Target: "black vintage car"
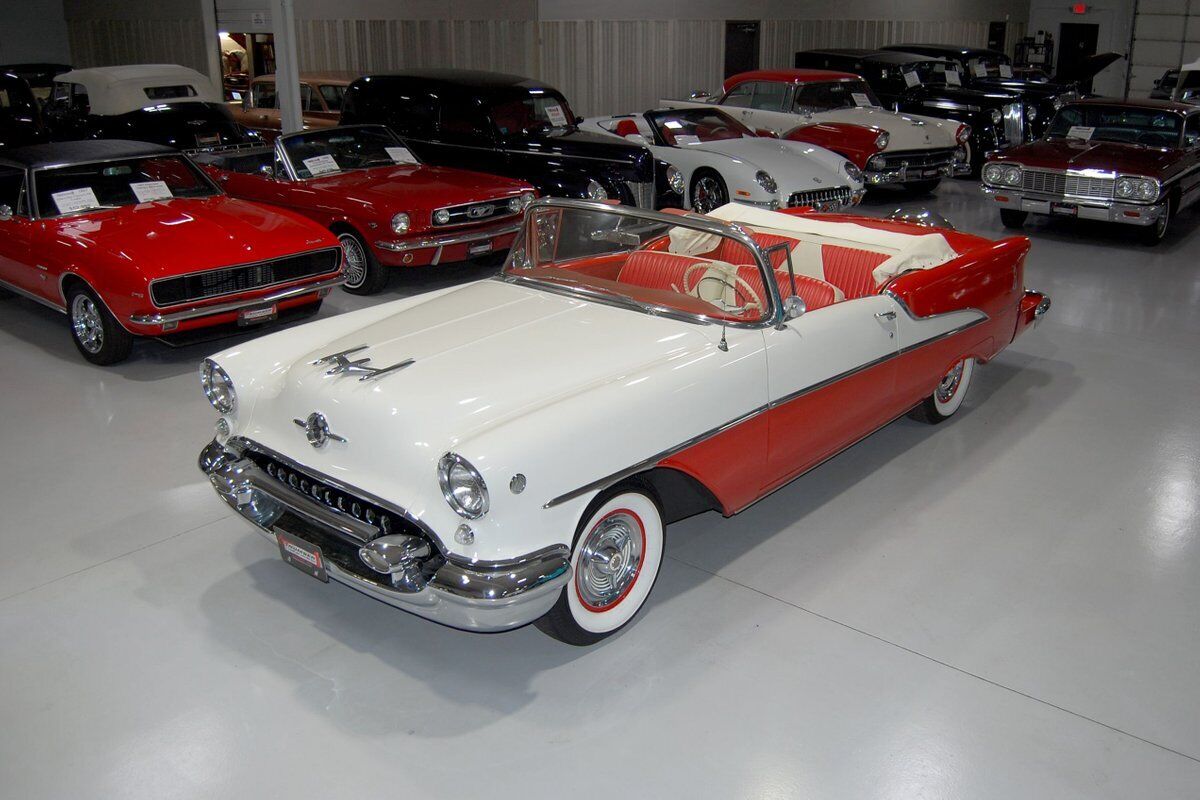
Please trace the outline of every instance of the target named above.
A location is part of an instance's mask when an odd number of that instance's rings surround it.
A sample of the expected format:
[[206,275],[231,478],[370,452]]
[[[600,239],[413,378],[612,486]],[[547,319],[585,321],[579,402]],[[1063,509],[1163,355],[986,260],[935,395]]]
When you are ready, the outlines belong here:
[[1035,139],[1041,136],[1055,111],[1065,103],[1080,96],[1079,82],[1088,83],[1099,71],[1121,56],[1112,52],[1092,57],[1087,68],[1072,76],[1057,76],[1049,81],[1017,76],[1008,56],[998,51],[952,45],[908,44],[888,45],[881,49],[949,59],[957,63],[964,86],[991,91],[1008,91],[1020,95],[1024,101],[1030,129]]
[[1021,144],[1028,136],[1025,109],[1018,94],[1012,92],[962,86],[956,63],[949,60],[913,54],[863,49],[832,49],[796,52],[794,65],[798,68],[827,69],[855,73],[864,79],[884,105],[895,110],[956,121],[971,126],[971,137],[966,143],[972,173],[976,175],[989,155],[1005,148]]
[[463,168],[521,179],[531,183],[542,195],[603,200],[616,199],[625,204],[643,207],[679,207],[682,203],[682,176],[674,168],[656,161],[647,148],[578,129],[579,118],[559,91],[538,81],[513,75],[466,70],[416,70],[362,77],[350,84],[342,104],[341,124],[379,123],[391,127],[425,163]]
[[37,103],[25,80],[11,73],[0,73],[0,149],[38,143],[45,139]]
[[1149,99],[1155,99],[1168,100],[1172,99],[1174,91],[1177,85],[1181,71],[1179,68],[1173,68],[1165,71],[1161,78],[1155,79],[1152,90],[1149,94]]
[[23,63],[0,65],[0,73],[13,74],[25,80],[37,102],[40,106],[47,102],[52,92],[54,77],[58,75],[71,70],[72,66],[56,63]]
[[235,121],[229,108],[205,76],[195,71],[178,65],[131,65],[74,70],[55,76],[52,96],[43,108],[43,119],[50,137],[57,141],[88,139],[121,139],[143,141],[188,150],[204,149],[260,142],[257,134],[248,131]]

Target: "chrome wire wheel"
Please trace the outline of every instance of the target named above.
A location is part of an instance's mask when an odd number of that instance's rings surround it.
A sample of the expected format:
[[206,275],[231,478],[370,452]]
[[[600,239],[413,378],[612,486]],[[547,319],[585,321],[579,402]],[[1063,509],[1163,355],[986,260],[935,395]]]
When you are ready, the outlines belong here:
[[618,509],[603,517],[591,530],[580,544],[580,551],[575,577],[576,590],[581,602],[589,611],[600,612],[608,610],[623,600],[639,575],[646,544],[645,529],[639,516],[630,509]]
[[961,384],[964,367],[964,362],[960,361],[942,378],[935,393],[936,398],[938,402],[944,404],[949,403],[957,392]]
[[92,354],[98,354],[104,348],[104,329],[102,316],[94,301],[86,294],[80,293],[73,298],[71,305],[71,323],[75,337],[81,348]]
[[356,236],[346,233],[337,236],[345,258],[345,274],[346,278],[345,285],[350,288],[360,288],[366,280],[368,269],[367,257],[360,242]]
[[727,193],[722,181],[717,176],[710,174],[705,174],[693,181],[692,190],[692,210],[705,215],[728,202]]

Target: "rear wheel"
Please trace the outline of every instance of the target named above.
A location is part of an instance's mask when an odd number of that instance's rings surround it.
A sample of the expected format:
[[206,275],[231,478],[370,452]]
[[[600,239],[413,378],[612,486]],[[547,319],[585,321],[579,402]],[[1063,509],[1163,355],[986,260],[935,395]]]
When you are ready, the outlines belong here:
[[911,418],[931,424],[937,424],[943,422],[955,413],[961,405],[968,389],[973,373],[975,359],[968,357],[959,361],[945,374],[932,394],[908,414]]
[[933,192],[941,181],[940,177],[927,180],[911,181],[904,184],[904,187],[910,192],[914,194],[927,194]]
[[1028,216],[1028,212],[1009,209],[1000,209],[1000,215],[1002,224],[1005,228],[1014,229],[1018,229],[1022,228]]
[[534,624],[545,633],[568,644],[579,646],[591,645],[611,635],[631,621],[645,603],[656,580],[661,564],[664,545],[664,526],[661,508],[656,498],[641,486],[630,484],[605,493],[592,504],[577,532],[571,559],[572,579],[549,612]]
[[338,234],[338,240],[344,254],[346,282],[342,286],[349,293],[364,295],[374,294],[382,290],[386,285],[388,274],[375,257],[363,239],[355,232],[346,231]]
[[82,285],[76,285],[67,291],[67,304],[72,337],[77,348],[84,358],[97,365],[110,365],[125,360],[131,352],[133,336],[121,326],[94,292]]
[[729,202],[728,190],[724,181],[717,173],[711,170],[699,170],[693,178],[690,193],[690,200],[693,211],[705,214]]
[[1139,231],[1139,236],[1142,243],[1148,246],[1156,246],[1165,239],[1173,216],[1174,202],[1170,199],[1162,204],[1160,216],[1153,225],[1142,227]]

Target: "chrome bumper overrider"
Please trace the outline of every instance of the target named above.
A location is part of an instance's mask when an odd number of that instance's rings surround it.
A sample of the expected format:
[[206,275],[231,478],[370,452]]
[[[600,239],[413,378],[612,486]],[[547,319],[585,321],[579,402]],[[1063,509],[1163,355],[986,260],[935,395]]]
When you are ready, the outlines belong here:
[[469,232],[451,233],[420,238],[393,241],[389,240],[375,241],[376,247],[392,252],[403,252],[435,248],[439,251],[434,256],[432,264],[436,265],[440,260],[442,248],[493,239],[497,237],[518,233],[523,221],[519,220],[483,230],[474,230]]
[[190,319],[216,315],[269,304],[317,292],[327,292],[332,288],[345,282],[343,274],[337,277],[313,283],[290,287],[263,296],[211,305],[199,305],[177,311],[150,315],[134,315],[129,318],[130,323],[138,325],[157,326],[173,324]]
[[[998,207],[1031,213],[1053,216],[1065,216],[1083,219],[1141,226],[1153,225],[1162,213],[1162,205],[1123,203],[1114,200],[1037,194],[1018,189],[997,188],[984,186],[983,191],[992,197]],[[1076,213],[1066,214],[1055,211],[1051,203],[1066,204],[1074,207]]]
[[373,525],[323,504],[269,475],[234,444],[223,445],[213,440],[200,452],[199,468],[207,474],[218,496],[273,542],[277,528],[313,544],[336,541],[343,552],[361,553],[362,565],[352,565],[370,577],[356,573],[326,552],[325,566],[330,578],[391,605],[448,626],[475,631],[500,631],[518,627],[541,617],[552,607],[570,576],[569,549],[561,545],[506,562],[469,562],[439,553],[437,543],[417,535],[388,535]]

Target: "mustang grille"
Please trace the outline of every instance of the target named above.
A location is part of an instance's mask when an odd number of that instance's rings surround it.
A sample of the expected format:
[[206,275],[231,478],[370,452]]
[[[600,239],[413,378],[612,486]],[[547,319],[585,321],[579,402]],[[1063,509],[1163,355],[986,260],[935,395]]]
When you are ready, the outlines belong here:
[[1004,143],[1008,145],[1016,145],[1024,142],[1025,132],[1024,108],[1022,103],[1018,102],[1006,105],[1002,108],[1003,116],[1003,133]]
[[955,148],[938,149],[917,151],[884,152],[880,155],[884,157],[886,165],[885,170],[893,170],[905,167],[912,169],[924,169],[949,166],[953,160]]
[[449,219],[441,224],[434,219],[434,225],[440,227],[470,224],[499,218],[514,215],[508,204],[509,198],[499,198],[494,200],[465,204],[438,209],[438,211],[444,210],[449,213]]
[[626,181],[625,185],[630,193],[636,207],[653,209],[655,198],[655,184],[653,181],[647,182],[640,182]]
[[151,285],[151,296],[155,305],[162,307],[268,287],[336,271],[341,263],[341,251],[338,247],[246,265],[217,269],[154,281]]
[[1022,189],[1042,194],[1104,200],[1113,199],[1115,179],[1069,175],[1057,172],[1023,169]]
[[790,196],[787,203],[788,207],[810,206],[819,210],[830,206],[843,207],[850,205],[853,190],[847,186],[840,186],[815,190],[793,192]]

